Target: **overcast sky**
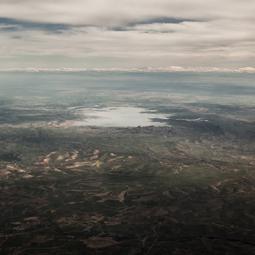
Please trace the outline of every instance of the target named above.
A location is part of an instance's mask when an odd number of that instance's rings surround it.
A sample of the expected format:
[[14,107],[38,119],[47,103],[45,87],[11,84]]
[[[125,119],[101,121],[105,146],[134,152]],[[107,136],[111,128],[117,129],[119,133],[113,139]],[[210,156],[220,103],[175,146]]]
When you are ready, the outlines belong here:
[[255,0],[0,0],[0,68],[42,67],[47,68],[67,67],[78,68],[132,68],[149,66],[154,67],[165,67],[170,66],[235,68],[255,65]]

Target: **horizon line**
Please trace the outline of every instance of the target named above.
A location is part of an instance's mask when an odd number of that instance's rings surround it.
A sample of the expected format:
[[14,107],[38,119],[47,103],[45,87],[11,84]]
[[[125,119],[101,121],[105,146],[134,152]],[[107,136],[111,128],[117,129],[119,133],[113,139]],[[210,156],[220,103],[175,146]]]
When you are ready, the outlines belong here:
[[231,68],[208,67],[191,67],[173,66],[170,66],[166,67],[145,67],[123,68],[88,68],[80,67],[82,68],[62,67],[55,68],[35,67],[26,67],[22,68],[18,67],[10,68],[0,68],[0,72],[88,72],[92,71],[97,72],[153,72],[194,72],[218,72],[218,73],[222,72],[227,73],[225,72],[234,73],[255,73],[255,67],[245,66],[247,67]]

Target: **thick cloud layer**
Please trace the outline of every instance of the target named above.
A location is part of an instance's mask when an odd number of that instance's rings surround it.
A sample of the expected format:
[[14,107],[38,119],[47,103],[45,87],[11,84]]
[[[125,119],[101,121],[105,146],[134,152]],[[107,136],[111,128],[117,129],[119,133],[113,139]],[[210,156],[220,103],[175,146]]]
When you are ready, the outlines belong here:
[[178,66],[187,67],[202,67],[237,68],[245,66],[254,66],[255,60],[255,34],[254,30],[255,18],[255,0],[249,0],[159,0],[46,0],[42,1],[28,0],[0,0],[0,68],[37,67],[53,68],[57,67],[90,68],[131,68],[147,66],[156,67]]

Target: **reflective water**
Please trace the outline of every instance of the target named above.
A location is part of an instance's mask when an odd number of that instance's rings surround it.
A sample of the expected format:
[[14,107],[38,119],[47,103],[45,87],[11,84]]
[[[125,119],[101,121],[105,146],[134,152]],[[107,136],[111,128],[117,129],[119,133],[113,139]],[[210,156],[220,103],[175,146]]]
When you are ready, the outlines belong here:
[[167,122],[163,122],[171,115],[167,114],[158,113],[154,111],[143,108],[137,107],[108,107],[106,108],[88,108],[80,109],[78,112],[81,118],[81,120],[69,122],[69,125],[74,126],[88,126],[111,127],[126,127],[147,126],[165,126]]

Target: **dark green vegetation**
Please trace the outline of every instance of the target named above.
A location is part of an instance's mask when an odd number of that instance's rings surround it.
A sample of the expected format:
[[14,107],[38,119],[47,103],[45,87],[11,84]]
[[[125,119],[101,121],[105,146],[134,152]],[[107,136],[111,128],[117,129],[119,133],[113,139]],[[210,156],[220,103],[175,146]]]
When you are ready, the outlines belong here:
[[[133,77],[143,88],[111,87],[111,92],[116,96],[111,96],[109,91],[101,94],[101,87],[86,88],[84,94],[76,87],[67,93],[67,88],[50,98],[49,93],[59,86],[45,90],[28,88],[27,97],[23,91],[23,97],[11,96],[10,88],[4,85],[0,111],[0,253],[20,255],[31,254],[123,254],[134,255],[138,254],[161,255],[169,254],[178,255],[217,254],[255,254],[255,124],[254,105],[241,104],[242,96],[251,100],[254,96],[253,87],[244,82],[244,94],[240,95],[241,85],[235,85],[233,90],[226,83],[218,95],[208,84],[201,92],[201,83],[206,77],[195,78],[199,85],[193,91],[188,91],[188,78],[183,77],[182,88],[175,85],[166,90],[162,84],[168,76],[159,80],[160,88],[140,84],[141,76],[137,74]],[[166,122],[166,127],[104,128],[96,127],[52,127],[51,122],[77,118],[70,107],[91,106],[93,102],[102,106],[125,104],[138,105],[164,113],[172,114]],[[117,80],[121,84],[125,84],[127,77],[105,78],[106,84]],[[193,100],[189,99],[199,91],[201,96]],[[214,102],[216,98],[224,100],[220,103]],[[231,96],[227,96],[227,86],[231,92]],[[76,94],[71,99],[65,95]],[[220,81],[230,80],[221,76]],[[150,80],[158,79],[156,74]],[[92,75],[90,82],[95,79]]]

